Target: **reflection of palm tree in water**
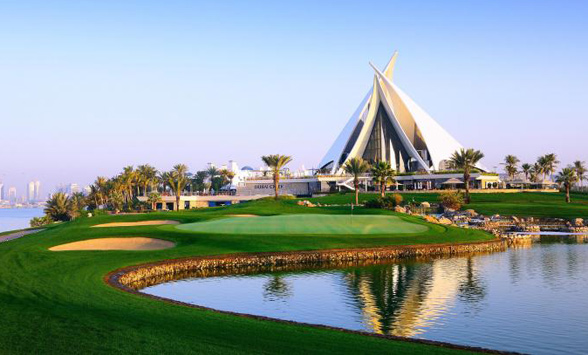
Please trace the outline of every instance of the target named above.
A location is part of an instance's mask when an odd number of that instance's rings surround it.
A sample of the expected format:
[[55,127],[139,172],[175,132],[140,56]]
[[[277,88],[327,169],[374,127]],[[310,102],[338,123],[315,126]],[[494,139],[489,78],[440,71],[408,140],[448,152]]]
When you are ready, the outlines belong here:
[[[351,293],[357,301],[356,306],[360,309],[369,328],[376,333],[412,337],[424,332],[436,322],[451,306],[460,292],[459,288],[463,283],[463,292],[469,292],[480,300],[485,296],[485,288],[477,276],[471,259],[467,268],[467,260],[460,258],[448,258],[424,263],[408,262],[400,264],[386,265],[370,268],[357,269],[349,271],[346,277]],[[467,274],[469,269],[469,279]]]
[[277,275],[273,275],[266,283],[264,286],[264,290],[263,294],[265,299],[274,300],[283,299],[291,296],[291,287],[281,276]]
[[431,277],[431,264],[406,263],[389,265],[365,269],[356,269],[349,272],[346,278],[350,287],[350,291],[358,301],[357,305],[361,310],[373,331],[380,334],[392,334],[398,320],[402,315],[407,298],[423,300],[428,292],[428,281]]
[[473,259],[471,256],[467,258],[466,269],[466,273],[465,277],[459,286],[459,296],[460,300],[468,304],[472,305],[476,305],[485,298],[486,294],[486,286],[483,281],[480,277],[476,268],[474,266]]

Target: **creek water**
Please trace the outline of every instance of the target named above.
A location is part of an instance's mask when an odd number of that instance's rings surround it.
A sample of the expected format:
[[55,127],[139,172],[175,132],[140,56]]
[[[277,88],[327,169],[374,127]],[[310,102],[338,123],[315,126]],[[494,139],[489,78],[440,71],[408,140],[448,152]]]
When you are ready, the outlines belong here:
[[586,239],[541,237],[541,242],[509,249],[503,252],[444,258],[431,258],[369,265],[321,266],[269,272],[263,269],[227,275],[215,273],[166,282],[144,288],[141,292],[216,309],[383,334],[427,339],[465,345],[538,354],[585,354],[588,350],[588,244],[581,243]]
[[19,229],[28,228],[30,219],[34,217],[40,217],[44,215],[43,209],[39,208],[12,208],[10,209],[4,208],[0,210],[0,232],[2,232]]

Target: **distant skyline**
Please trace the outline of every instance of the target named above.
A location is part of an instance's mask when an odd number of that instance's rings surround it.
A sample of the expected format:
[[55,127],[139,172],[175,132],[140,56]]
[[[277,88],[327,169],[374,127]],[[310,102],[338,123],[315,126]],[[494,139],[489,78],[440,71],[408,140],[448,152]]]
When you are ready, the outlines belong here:
[[588,124],[588,89],[587,2],[571,1],[418,2],[380,1],[270,2],[124,1],[77,2],[0,1],[0,122],[1,126],[0,177],[6,188],[16,186],[20,197],[30,180],[41,180],[43,196],[59,185],[74,182],[84,187],[98,175],[111,177],[127,165],[151,164],[160,169],[169,169],[176,163],[186,163],[192,171],[204,169],[209,161],[220,165],[234,159],[240,165],[260,166],[262,154],[280,153],[294,156],[291,168],[316,167],[371,85],[373,74],[369,60],[382,68],[396,49],[399,53],[394,80],[463,145],[484,151],[484,163],[489,169],[499,165],[505,155],[515,154],[524,162],[533,162],[540,154],[556,153],[564,166],[575,160],[588,160],[588,142],[584,137]]

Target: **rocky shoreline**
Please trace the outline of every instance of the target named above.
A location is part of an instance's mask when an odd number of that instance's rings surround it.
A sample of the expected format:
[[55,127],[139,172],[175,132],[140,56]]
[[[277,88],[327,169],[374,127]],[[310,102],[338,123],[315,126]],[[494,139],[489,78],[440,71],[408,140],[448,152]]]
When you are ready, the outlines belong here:
[[375,261],[427,256],[454,255],[473,253],[502,251],[506,250],[507,244],[502,240],[497,239],[490,241],[456,244],[427,244],[376,248],[346,249],[340,249],[309,251],[252,253],[226,255],[220,256],[194,257],[175,259],[129,267],[117,270],[107,275],[105,281],[113,286],[133,291],[133,286],[147,279],[188,272],[202,270],[236,270],[241,268],[265,266],[298,265],[322,263],[328,262],[330,263],[371,260]]

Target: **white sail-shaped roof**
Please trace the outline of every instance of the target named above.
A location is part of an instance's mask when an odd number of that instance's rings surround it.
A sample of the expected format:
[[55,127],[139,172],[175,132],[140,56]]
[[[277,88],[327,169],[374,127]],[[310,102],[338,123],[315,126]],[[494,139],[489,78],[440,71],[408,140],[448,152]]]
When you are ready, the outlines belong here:
[[397,54],[395,52],[383,72],[372,65],[375,71],[374,84],[371,89],[321,162],[319,167],[324,173],[337,174],[342,173],[342,167],[349,158],[358,157],[374,161],[379,160],[388,161],[394,169],[400,172],[409,171],[431,171],[447,169],[446,163],[454,152],[462,148],[462,145],[445,130],[392,81]]
[[[444,129],[419,106],[405,93],[374,66],[372,65],[388,94],[393,97],[397,97],[400,103],[405,106],[405,110],[397,113],[398,116],[403,115],[409,115],[415,125],[419,130],[422,137],[428,149],[430,157],[432,161],[432,170],[442,170],[446,168],[443,163],[455,152],[463,148],[461,144]],[[399,104],[395,106],[400,111]]]

